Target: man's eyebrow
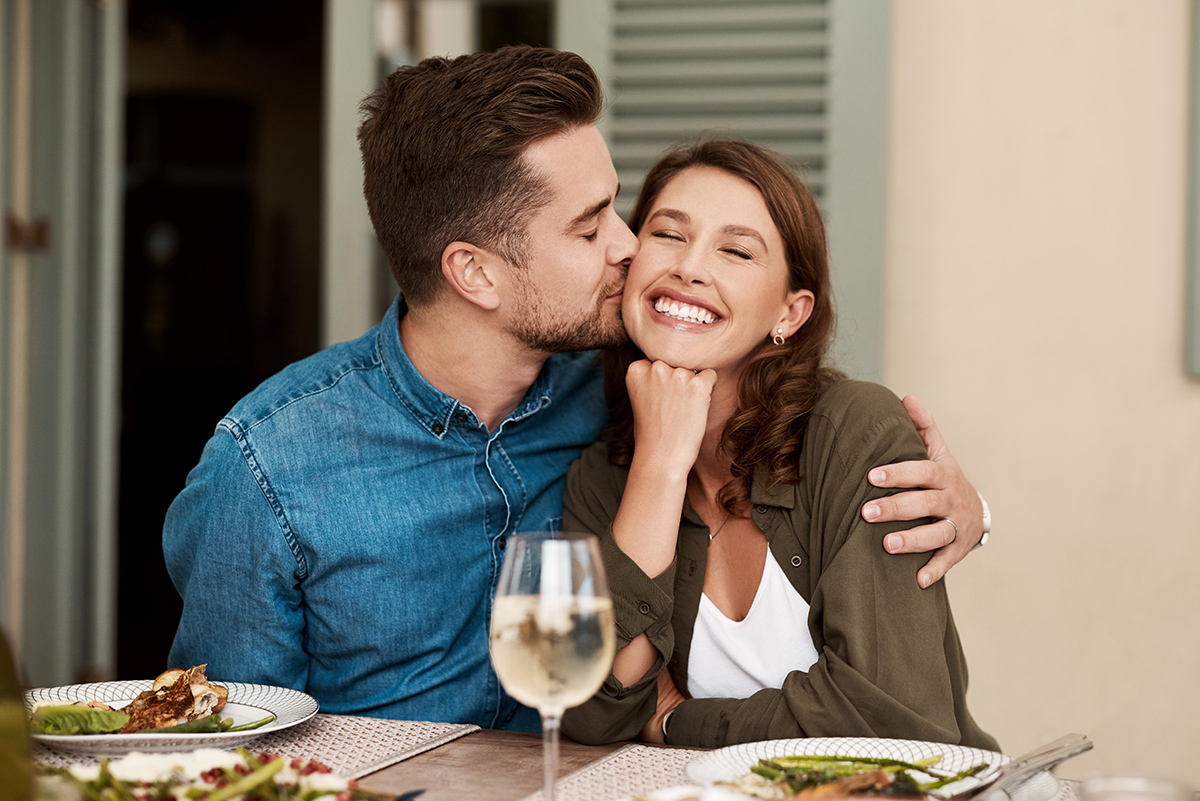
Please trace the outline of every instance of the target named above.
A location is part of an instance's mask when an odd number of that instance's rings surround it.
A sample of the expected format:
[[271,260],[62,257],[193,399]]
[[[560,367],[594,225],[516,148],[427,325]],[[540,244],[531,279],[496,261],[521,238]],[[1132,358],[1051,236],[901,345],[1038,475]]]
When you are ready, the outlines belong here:
[[606,198],[599,201],[586,209],[570,222],[566,227],[567,232],[572,231],[582,226],[587,222],[596,217],[607,207],[612,203],[612,198]]

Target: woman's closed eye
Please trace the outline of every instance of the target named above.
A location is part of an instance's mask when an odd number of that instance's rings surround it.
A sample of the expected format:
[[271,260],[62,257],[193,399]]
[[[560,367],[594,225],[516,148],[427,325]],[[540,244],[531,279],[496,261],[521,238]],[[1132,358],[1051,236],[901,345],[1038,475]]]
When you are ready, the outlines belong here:
[[754,258],[753,255],[744,249],[730,246],[721,248],[722,252],[729,254],[744,260],[750,260]]
[[683,237],[677,232],[669,230],[660,230],[651,232],[652,237],[677,241],[683,241]]

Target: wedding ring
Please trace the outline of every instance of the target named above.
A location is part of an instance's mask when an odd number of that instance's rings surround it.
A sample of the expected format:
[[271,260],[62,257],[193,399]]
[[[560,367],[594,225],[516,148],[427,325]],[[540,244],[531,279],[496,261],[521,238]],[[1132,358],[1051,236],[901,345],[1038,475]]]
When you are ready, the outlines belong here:
[[954,536],[950,543],[952,543],[956,541],[959,535],[959,529],[956,523],[951,519],[946,516],[943,520],[950,522],[954,529]]

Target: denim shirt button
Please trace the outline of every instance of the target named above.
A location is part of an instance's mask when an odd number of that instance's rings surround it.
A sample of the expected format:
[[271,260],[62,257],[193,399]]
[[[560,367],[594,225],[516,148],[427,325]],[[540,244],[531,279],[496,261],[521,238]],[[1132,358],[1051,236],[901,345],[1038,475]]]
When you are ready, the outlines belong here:
[[444,428],[441,423],[435,423],[432,427],[432,432],[438,435],[443,434]]
[[650,614],[651,608],[649,604],[643,601],[639,603],[638,609],[641,614],[646,615]]
[[501,551],[505,550],[506,546],[506,538],[502,537],[498,540],[498,546]]
[[460,423],[466,423],[468,418],[466,414],[462,412],[458,412],[455,416],[455,420]]

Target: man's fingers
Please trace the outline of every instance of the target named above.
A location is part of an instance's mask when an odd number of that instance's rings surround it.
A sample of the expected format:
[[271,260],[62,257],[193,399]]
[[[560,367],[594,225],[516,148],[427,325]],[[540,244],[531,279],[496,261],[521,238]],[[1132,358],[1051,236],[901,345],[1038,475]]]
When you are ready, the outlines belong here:
[[907,488],[920,487],[924,488],[941,489],[945,487],[944,468],[935,462],[926,460],[916,460],[880,466],[872,469],[868,475],[869,482],[878,487]]
[[898,488],[915,488],[919,490],[871,500],[863,505],[861,515],[867,522],[904,521],[923,517],[936,518],[935,522],[906,531],[888,534],[884,539],[884,548],[892,553],[934,552],[933,558],[918,572],[918,586],[926,588],[942,578],[948,570],[961,561],[982,536],[982,506],[944,442],[931,414],[913,396],[906,396],[902,402],[926,448],[929,459],[879,466],[869,471],[868,480],[877,487]]
[[938,461],[949,454],[944,441],[931,413],[926,410],[914,396],[906,396],[902,402],[920,437],[930,458]]
[[937,549],[931,559],[918,571],[917,578],[918,585],[923,589],[927,588],[944,576],[948,570],[960,561],[967,551],[956,539],[954,529],[947,521],[942,520],[935,523],[910,530],[887,535],[884,540],[884,547],[891,553],[902,553],[923,552]]
[[900,532],[893,532],[884,537],[884,548],[890,553],[910,553],[932,551],[936,549],[932,558],[918,571],[917,580],[921,588],[927,588],[940,579],[969,552],[971,545],[956,535],[954,527],[946,520],[938,520],[931,524]]
[[861,512],[864,519],[869,522],[910,521],[926,517],[941,517],[952,516],[941,512],[942,493],[930,490],[901,493],[886,497],[874,499],[864,504]]
[[934,425],[934,420],[932,415],[929,411],[925,409],[916,397],[911,395],[903,398],[902,403],[917,430],[921,431]]
[[953,543],[956,539],[954,527],[946,520],[938,520],[933,523],[903,531],[890,533],[884,537],[884,548],[890,553],[903,553],[926,552],[940,549]]
[[934,556],[918,573],[917,577],[918,585],[924,590],[942,578],[951,567],[960,560],[950,556],[943,550],[939,550]]

